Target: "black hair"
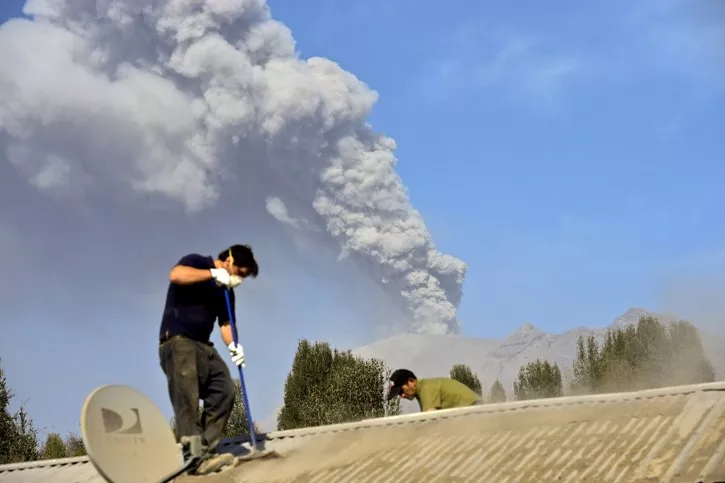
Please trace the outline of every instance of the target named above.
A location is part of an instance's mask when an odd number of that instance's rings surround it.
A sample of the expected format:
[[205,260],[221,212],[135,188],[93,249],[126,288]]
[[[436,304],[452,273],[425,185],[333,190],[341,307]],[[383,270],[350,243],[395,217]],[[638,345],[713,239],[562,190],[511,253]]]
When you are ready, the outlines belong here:
[[248,275],[256,278],[258,276],[259,270],[257,262],[254,257],[251,247],[248,245],[235,244],[221,252],[218,256],[219,260],[224,261],[227,259],[230,251],[234,260],[234,264],[239,267],[246,267]]
[[390,379],[394,384],[396,386],[401,386],[408,382],[411,379],[417,380],[417,378],[413,372],[407,369],[398,369],[391,374]]

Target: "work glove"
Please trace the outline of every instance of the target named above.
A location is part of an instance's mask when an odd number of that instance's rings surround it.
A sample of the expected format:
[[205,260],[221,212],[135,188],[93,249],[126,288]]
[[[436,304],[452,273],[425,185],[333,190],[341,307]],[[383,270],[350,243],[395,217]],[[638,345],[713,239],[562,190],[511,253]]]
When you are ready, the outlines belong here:
[[234,275],[230,275],[225,269],[221,268],[214,268],[210,270],[211,274],[217,285],[218,286],[225,286],[229,288],[233,288],[239,286],[242,282],[242,278],[238,276]]
[[228,346],[231,356],[233,363],[238,366],[245,367],[245,358],[243,348],[241,344],[236,344],[232,341]]

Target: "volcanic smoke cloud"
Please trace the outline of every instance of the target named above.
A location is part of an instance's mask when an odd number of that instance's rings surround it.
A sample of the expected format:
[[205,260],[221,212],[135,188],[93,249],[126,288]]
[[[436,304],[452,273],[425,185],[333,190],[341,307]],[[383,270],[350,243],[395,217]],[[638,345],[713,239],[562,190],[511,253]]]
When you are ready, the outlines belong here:
[[372,131],[365,121],[378,95],[332,61],[322,58],[299,59],[289,30],[271,17],[264,0],[28,0],[24,11],[35,20],[16,19],[0,27],[0,146],[6,158],[36,189],[72,192],[129,189],[137,193],[161,195],[178,202],[189,212],[199,212],[218,204],[224,178],[257,179],[264,192],[256,201],[278,220],[305,233],[339,243],[342,254],[362,263],[410,315],[413,331],[425,333],[458,333],[456,311],[467,266],[462,261],[436,251],[419,213],[410,205],[405,188],[395,171],[394,140]]

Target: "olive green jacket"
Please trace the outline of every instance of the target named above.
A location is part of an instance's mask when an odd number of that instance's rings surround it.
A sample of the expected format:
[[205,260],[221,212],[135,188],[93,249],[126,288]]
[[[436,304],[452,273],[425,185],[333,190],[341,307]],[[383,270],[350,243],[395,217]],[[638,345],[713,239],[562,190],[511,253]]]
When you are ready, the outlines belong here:
[[417,379],[417,385],[416,398],[422,411],[427,411],[433,409],[445,409],[468,406],[481,402],[481,398],[475,392],[459,381],[450,378],[441,377],[437,378]]

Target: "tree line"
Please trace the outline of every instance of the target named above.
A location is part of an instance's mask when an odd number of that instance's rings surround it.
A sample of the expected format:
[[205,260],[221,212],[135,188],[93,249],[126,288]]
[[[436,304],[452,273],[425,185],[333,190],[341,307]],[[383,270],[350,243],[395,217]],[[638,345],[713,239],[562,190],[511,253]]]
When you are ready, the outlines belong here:
[[[523,365],[513,381],[511,400],[560,397],[565,394],[592,394],[707,382],[714,381],[714,369],[705,354],[696,328],[688,322],[680,320],[666,325],[652,316],[642,316],[636,325],[609,329],[601,343],[592,336],[578,338],[575,359],[571,368],[571,380],[564,384],[561,367],[546,360],[536,360]],[[283,406],[277,416],[278,429],[283,430],[348,422],[396,415],[401,413],[399,398],[387,402],[386,397],[391,370],[379,359],[362,357],[333,348],[328,342],[303,340],[299,341],[291,369],[285,381]],[[14,415],[9,412],[9,403],[12,396],[0,366],[0,464],[32,460],[85,455],[81,439],[75,433],[63,438],[58,433],[50,433],[42,445],[38,444],[37,432],[32,420],[22,407]],[[450,370],[450,377],[468,386],[487,403],[505,402],[508,398],[502,381],[494,380],[485,392],[478,376],[466,364],[455,364]],[[235,379],[236,397],[233,411],[225,432],[225,437],[248,435],[249,431],[239,380]],[[173,417],[169,423],[174,430]]]
[[[592,336],[578,338],[576,355],[571,370],[571,379],[567,387],[569,395],[612,393],[709,382],[716,380],[714,370],[705,353],[696,327],[687,321],[679,320],[665,324],[652,315],[642,315],[637,324],[607,330],[601,344]],[[560,368],[548,361],[537,360],[521,368],[514,383],[515,399],[526,399],[546,397],[558,397],[564,395],[565,389]]]
[[10,404],[15,395],[9,387],[0,359],[0,464],[17,463],[42,459],[52,459],[86,455],[85,448],[81,439],[76,433],[70,433],[64,438],[58,433],[54,432],[48,433],[44,442],[40,444],[38,436],[38,431],[33,420],[22,405],[14,414],[10,409]]
[[[513,383],[513,400],[560,397],[566,394],[571,395],[612,393],[709,382],[716,380],[714,370],[705,353],[696,327],[687,321],[679,320],[669,323],[663,323],[654,316],[642,315],[637,324],[607,330],[601,343],[592,335],[578,338],[575,359],[571,368],[571,380],[565,385],[559,365],[546,360],[538,359],[521,366]],[[480,394],[480,382],[467,367],[460,365],[451,371],[451,377],[460,381]],[[497,379],[492,385],[488,402],[500,402],[506,400],[505,390]]]
[[[538,359],[521,366],[512,384],[511,400],[560,397],[566,394],[594,394],[709,382],[714,381],[714,370],[706,356],[696,328],[689,322],[680,320],[667,324],[650,315],[642,315],[637,324],[608,329],[601,344],[594,336],[578,338],[575,359],[571,368],[571,379],[566,385],[559,364]],[[333,349],[326,343],[301,340],[285,385],[284,404],[277,419],[279,429],[284,430],[400,414],[400,401],[385,402],[386,384],[390,371],[381,360],[366,359]],[[505,402],[508,398],[502,381],[495,379],[485,393],[479,377],[466,364],[455,364],[450,370],[450,377],[468,386],[487,403]]]

